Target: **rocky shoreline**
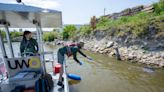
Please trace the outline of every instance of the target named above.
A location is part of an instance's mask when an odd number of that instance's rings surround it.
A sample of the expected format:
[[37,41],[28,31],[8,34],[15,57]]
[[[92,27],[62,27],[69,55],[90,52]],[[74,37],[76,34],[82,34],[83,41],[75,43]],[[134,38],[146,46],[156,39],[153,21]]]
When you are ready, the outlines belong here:
[[116,43],[118,42],[108,40],[106,39],[96,40],[98,39],[89,39],[83,38],[79,41],[81,41],[85,42],[85,47],[83,47],[87,50],[94,52],[103,54],[107,55],[111,57],[116,57],[116,53],[117,54],[115,49],[113,48],[117,47],[118,48],[121,59],[121,60],[125,61],[129,61],[133,63],[141,63],[149,65],[155,67],[164,67],[164,52],[163,50],[157,51],[148,51],[141,48],[141,47],[137,45],[133,45],[126,47],[128,46],[121,46],[123,45]]
[[[93,52],[107,55],[110,57],[116,57],[118,60],[118,52],[119,52],[119,55],[122,61],[129,61],[133,63],[140,63],[155,67],[159,68],[160,67],[164,67],[164,40],[162,37],[161,39],[153,38],[153,36],[149,37],[141,38],[133,38],[132,36],[118,37],[112,36],[114,37],[108,36],[106,32],[99,31],[95,31],[95,34],[93,34],[87,37],[81,37],[76,40],[79,41],[85,42],[85,46],[84,47],[85,49]],[[61,45],[66,42],[61,40],[59,41],[49,42],[45,44],[57,45]],[[118,47],[118,51],[117,53],[116,47],[117,49]]]

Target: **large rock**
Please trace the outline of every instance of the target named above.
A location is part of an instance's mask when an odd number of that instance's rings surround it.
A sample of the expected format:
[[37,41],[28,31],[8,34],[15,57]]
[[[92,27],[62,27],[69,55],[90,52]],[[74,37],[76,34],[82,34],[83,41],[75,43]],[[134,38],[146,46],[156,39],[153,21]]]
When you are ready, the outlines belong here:
[[128,55],[128,60],[133,60],[138,57],[133,53],[135,52],[131,53]]
[[115,44],[113,43],[115,42],[111,41],[106,44],[106,48],[109,48],[113,46]]
[[94,44],[94,48],[97,49],[100,47],[96,44],[95,46]]
[[114,53],[113,51],[108,54],[110,56],[114,56],[115,55],[115,51]]
[[147,55],[143,55],[142,58],[142,59],[146,59],[147,57]]
[[109,53],[113,51],[113,49],[111,48],[106,48],[104,51],[105,53]]
[[102,51],[106,49],[106,46],[102,45],[99,47],[100,48],[98,49]]
[[164,61],[162,61],[159,63],[159,67],[164,67]]
[[164,59],[164,53],[161,53],[161,58]]
[[160,53],[157,53],[155,56],[155,58],[160,58],[161,54],[160,56]]
[[160,43],[158,43],[157,46],[157,48],[164,48],[164,44]]

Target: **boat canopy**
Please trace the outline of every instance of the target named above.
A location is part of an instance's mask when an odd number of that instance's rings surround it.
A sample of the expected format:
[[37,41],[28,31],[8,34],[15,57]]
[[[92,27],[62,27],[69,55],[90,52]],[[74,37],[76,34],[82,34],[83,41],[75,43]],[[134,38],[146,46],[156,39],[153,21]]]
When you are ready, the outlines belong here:
[[60,11],[47,9],[40,8],[26,5],[16,4],[6,4],[0,3],[0,24],[3,24],[1,25],[0,26],[1,26],[5,24],[9,24],[7,25],[11,28],[35,28],[37,27],[33,24],[39,23],[39,27],[40,26],[43,28],[49,28],[62,27],[62,13]]

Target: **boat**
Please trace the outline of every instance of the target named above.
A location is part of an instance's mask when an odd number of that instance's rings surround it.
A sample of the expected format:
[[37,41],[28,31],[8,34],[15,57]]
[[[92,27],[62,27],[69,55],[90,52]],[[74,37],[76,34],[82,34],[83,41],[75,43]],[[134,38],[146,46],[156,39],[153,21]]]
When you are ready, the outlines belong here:
[[[0,70],[4,70],[0,72],[1,77],[0,84],[0,92],[22,92],[22,91],[19,90],[20,88],[24,90],[23,92],[26,92],[25,90],[27,90],[31,88],[31,91],[27,91],[30,92],[35,92],[37,82],[41,79],[42,79],[44,75],[49,74],[53,81],[53,86],[50,90],[50,87],[49,90],[45,90],[44,92],[69,92],[69,88],[67,76],[67,72],[65,67],[65,63],[63,66],[64,70],[64,72],[63,76],[64,82],[63,81],[64,87],[61,87],[57,85],[59,74],[55,74],[52,72],[47,72],[46,69],[46,61],[44,56],[50,53],[53,57],[53,52],[45,52],[43,47],[42,34],[42,28],[52,28],[56,27],[61,28],[62,26],[62,13],[61,11],[46,9],[42,8],[19,4],[6,4],[0,3],[0,27],[5,29],[6,35],[7,43],[9,46],[9,50],[11,54],[12,55],[7,55],[6,49],[4,45],[4,41],[3,40],[1,32],[0,35],[0,45],[3,57],[2,55],[1,59],[2,59],[0,63]],[[9,33],[9,28],[36,28],[37,32],[37,41],[39,45],[39,55],[35,56],[16,57],[13,50],[15,50],[12,45],[12,44]],[[51,60],[52,62],[52,69],[55,64],[54,64],[53,60]],[[43,89],[48,86],[42,86]],[[42,90],[43,91],[38,91],[40,92],[44,91]],[[18,90],[16,91],[13,90]]]

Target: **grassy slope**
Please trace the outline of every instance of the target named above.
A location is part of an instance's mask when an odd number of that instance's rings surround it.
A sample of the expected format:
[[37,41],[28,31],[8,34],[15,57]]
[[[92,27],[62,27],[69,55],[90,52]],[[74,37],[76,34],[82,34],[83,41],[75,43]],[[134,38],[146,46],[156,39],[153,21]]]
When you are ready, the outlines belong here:
[[[112,29],[116,29],[116,32],[114,32],[115,37],[116,36],[122,36],[126,34],[127,33],[131,34],[136,37],[141,37],[149,33],[148,29],[149,29],[150,25],[151,26],[155,27],[157,32],[156,33],[158,34],[162,32],[160,31],[164,31],[163,29],[164,29],[163,21],[164,19],[164,14],[158,15],[153,14],[155,13],[148,13],[150,14],[142,12],[138,14],[133,16],[121,17],[120,19],[116,20],[107,19],[103,18],[101,19],[101,23],[100,21],[97,25],[97,30],[107,30],[110,34],[111,30]],[[103,20],[106,20],[104,21],[103,22],[102,24],[102,21]]]
[[[164,4],[164,0],[160,0],[160,2],[159,3],[155,3],[154,6],[155,10],[154,13],[150,13],[140,12],[140,13],[133,16],[125,16],[120,18],[116,20],[109,19],[105,17],[101,17],[96,25],[96,29],[94,30],[102,31],[106,31],[110,37],[110,35],[118,36],[119,37],[124,36],[128,34],[128,35],[132,35],[133,37],[137,37],[141,38],[145,36],[150,34],[150,27],[153,27],[155,31],[156,32],[152,35],[156,35],[153,37],[162,38],[160,37],[164,38]],[[80,36],[85,36],[90,34],[91,32],[92,34],[92,28],[89,26],[84,26],[77,32],[80,33]],[[114,30],[114,31],[111,30],[115,29]],[[161,3],[162,1],[163,3]]]

